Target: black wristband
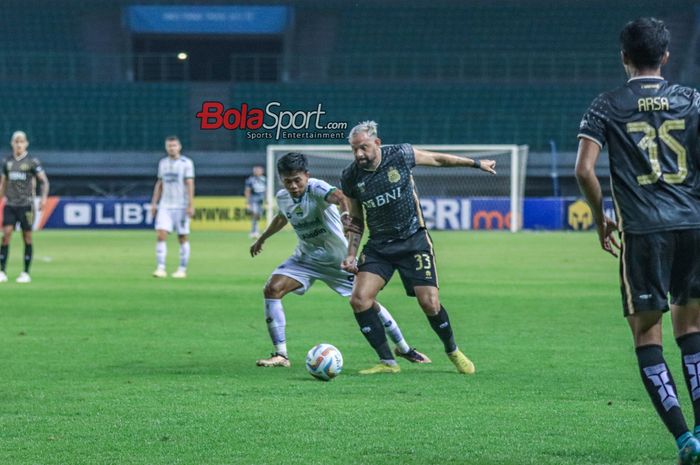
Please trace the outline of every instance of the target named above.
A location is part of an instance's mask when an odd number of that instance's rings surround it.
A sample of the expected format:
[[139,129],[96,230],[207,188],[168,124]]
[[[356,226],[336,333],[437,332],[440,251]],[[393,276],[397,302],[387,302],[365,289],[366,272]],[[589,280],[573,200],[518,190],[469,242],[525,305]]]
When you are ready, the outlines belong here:
[[473,168],[478,169],[482,168],[481,167],[481,163],[479,159],[473,159],[474,163]]

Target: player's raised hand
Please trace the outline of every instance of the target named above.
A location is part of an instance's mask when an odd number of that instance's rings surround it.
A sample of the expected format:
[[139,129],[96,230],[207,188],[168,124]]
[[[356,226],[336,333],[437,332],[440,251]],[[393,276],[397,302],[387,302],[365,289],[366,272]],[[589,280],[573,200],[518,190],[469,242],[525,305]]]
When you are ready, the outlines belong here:
[[262,247],[264,243],[264,240],[258,239],[251,245],[250,250],[251,257],[255,257],[257,255],[262,252]]
[[357,274],[359,270],[358,271],[357,261],[356,257],[353,255],[348,255],[341,264],[341,269],[354,274]]
[[483,159],[485,160],[480,160],[480,169],[487,172],[492,174],[496,174],[495,168],[496,164],[496,160],[489,160]]
[[614,236],[614,234],[618,229],[617,223],[605,215],[602,222],[597,222],[597,231],[602,249],[609,253],[615,257],[619,257],[615,249],[620,250],[621,248],[617,240]]

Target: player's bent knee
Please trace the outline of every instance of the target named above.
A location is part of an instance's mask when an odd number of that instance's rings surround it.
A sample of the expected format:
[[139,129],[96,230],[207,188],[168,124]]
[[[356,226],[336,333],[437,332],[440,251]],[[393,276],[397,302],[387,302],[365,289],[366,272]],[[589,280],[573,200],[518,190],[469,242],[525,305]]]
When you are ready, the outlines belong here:
[[374,299],[370,298],[367,296],[357,293],[353,293],[350,299],[350,304],[353,309],[356,313],[364,311],[373,306]]
[[285,291],[282,285],[272,282],[268,282],[264,287],[263,291],[265,299],[281,299],[285,295]]
[[440,310],[440,305],[439,298],[435,295],[430,295],[428,296],[422,296],[418,297],[418,302],[422,310],[428,315],[436,315]]

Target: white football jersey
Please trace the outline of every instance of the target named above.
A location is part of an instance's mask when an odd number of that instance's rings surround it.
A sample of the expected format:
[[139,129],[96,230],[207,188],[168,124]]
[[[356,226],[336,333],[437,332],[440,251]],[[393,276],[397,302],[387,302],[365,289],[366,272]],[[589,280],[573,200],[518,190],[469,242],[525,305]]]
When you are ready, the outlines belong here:
[[310,177],[306,192],[298,199],[293,198],[285,189],[280,190],[276,196],[279,214],[284,216],[293,227],[298,238],[298,244],[293,256],[303,261],[324,265],[339,267],[346,256],[348,243],[343,233],[343,229],[338,210],[336,206],[326,202],[326,196],[336,189],[324,181]]
[[158,168],[158,177],[162,182],[162,192],[159,204],[159,208],[186,208],[188,204],[187,190],[185,184],[186,179],[195,178],[194,167],[192,160],[184,156],[178,158],[173,160],[169,156],[160,160]]

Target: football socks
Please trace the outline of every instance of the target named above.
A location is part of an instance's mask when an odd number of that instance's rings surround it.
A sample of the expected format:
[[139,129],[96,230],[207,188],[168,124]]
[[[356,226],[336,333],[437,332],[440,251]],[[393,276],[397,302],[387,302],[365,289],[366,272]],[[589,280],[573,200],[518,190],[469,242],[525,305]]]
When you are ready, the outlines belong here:
[[646,345],[635,348],[642,380],[656,410],[667,428],[677,440],[681,440],[684,435],[689,432],[678,401],[675,383],[664,359],[662,346],[657,345]]
[[0,246],[0,271],[5,271],[6,269],[6,265],[9,254],[9,245],[4,245]]
[[282,355],[287,356],[286,337],[285,331],[286,323],[286,319],[283,308],[282,303],[280,299],[265,299],[265,316],[269,334],[275,349],[275,352]]
[[457,348],[449,318],[445,308],[441,304],[440,311],[435,315],[426,315],[432,328],[439,337],[443,343],[447,353],[453,353]]
[[700,333],[696,332],[682,336],[677,339],[677,343],[681,350],[683,370],[685,377],[686,383],[692,402],[694,414],[695,430],[697,431],[700,426]]
[[165,267],[167,252],[167,245],[165,241],[157,241],[156,246],[156,253],[157,265],[160,269]]
[[30,242],[29,244],[25,244],[24,253],[24,270],[27,274],[28,273],[31,265],[33,253],[33,246]]
[[382,361],[393,361],[394,357],[389,347],[385,332],[377,311],[372,308],[354,314],[362,333]]
[[380,320],[385,329],[385,331],[389,337],[395,344],[400,353],[404,354],[410,352],[410,347],[406,342],[398,325],[386,308],[382,306],[379,302],[375,302],[374,308],[376,309]]
[[180,256],[179,267],[185,269],[188,265],[190,254],[190,245],[189,240],[185,242],[180,244]]

